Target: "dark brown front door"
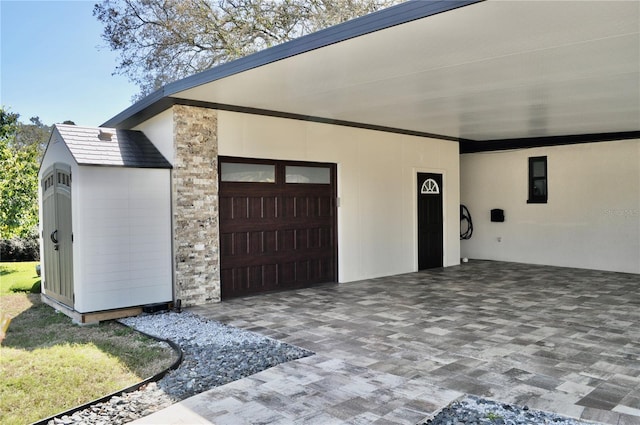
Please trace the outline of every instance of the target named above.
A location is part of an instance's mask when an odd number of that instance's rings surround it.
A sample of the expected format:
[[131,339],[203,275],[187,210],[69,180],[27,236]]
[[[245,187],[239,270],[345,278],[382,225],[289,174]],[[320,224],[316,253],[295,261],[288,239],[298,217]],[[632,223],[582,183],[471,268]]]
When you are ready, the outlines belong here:
[[443,266],[443,209],[442,178],[442,174],[422,173],[418,173],[418,194],[418,270],[441,267]]
[[336,204],[336,164],[326,164],[232,158],[222,158],[220,160],[220,188],[219,192],[221,296],[227,298],[273,290],[303,287],[315,283],[337,281]]

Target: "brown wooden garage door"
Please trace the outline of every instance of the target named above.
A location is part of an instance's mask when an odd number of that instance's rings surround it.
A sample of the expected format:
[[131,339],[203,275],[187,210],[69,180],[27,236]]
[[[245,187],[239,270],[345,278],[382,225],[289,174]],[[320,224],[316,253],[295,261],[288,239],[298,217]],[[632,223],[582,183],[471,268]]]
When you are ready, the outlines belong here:
[[221,297],[228,298],[274,290],[304,287],[314,283],[337,281],[336,200],[336,164],[294,162],[220,157],[220,186],[219,190]]

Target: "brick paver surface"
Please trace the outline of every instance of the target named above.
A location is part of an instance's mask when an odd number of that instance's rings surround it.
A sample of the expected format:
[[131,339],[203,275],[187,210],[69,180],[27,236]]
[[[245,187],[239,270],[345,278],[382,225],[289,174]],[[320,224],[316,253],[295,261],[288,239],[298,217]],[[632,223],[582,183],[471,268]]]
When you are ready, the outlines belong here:
[[640,275],[485,261],[472,261],[460,266],[350,283],[329,285],[243,298],[190,309],[197,314],[315,351],[316,355],[276,367],[197,396],[143,419],[140,423],[291,424],[416,424],[466,393],[607,424],[640,424]]

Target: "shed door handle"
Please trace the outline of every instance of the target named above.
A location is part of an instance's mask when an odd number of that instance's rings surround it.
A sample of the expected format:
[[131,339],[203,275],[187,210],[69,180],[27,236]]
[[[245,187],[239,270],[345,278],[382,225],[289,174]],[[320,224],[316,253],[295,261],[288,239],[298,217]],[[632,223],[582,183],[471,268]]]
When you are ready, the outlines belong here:
[[55,244],[59,243],[58,242],[57,237],[57,230],[55,230],[51,233],[50,237],[51,241]]

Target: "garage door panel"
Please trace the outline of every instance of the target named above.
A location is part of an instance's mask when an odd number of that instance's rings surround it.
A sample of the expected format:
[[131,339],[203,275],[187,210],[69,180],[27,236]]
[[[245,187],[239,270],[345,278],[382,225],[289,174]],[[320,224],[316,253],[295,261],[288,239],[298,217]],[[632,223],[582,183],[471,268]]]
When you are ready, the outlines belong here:
[[299,217],[291,217],[284,220],[281,218],[272,219],[252,220],[245,219],[237,220],[221,220],[221,227],[224,222],[225,227],[220,230],[226,233],[245,232],[249,232],[257,230],[266,231],[282,231],[301,228],[328,227],[333,229],[333,217],[315,217],[311,218]]
[[309,277],[309,266],[310,260],[303,260],[296,263],[296,281],[299,282],[306,282],[310,280]]
[[318,248],[320,247],[319,242],[320,238],[319,237],[319,228],[315,227],[316,228],[311,228],[307,229],[307,248]]
[[264,253],[263,235],[264,231],[255,231],[253,232],[248,232],[248,249],[247,254],[252,255],[260,255]]
[[296,203],[297,199],[295,196],[283,196],[282,199],[283,203],[282,208],[282,214],[281,212],[283,218],[294,218],[298,215],[296,214],[297,210],[297,206]]
[[308,242],[309,238],[308,233],[309,233],[309,229],[298,229],[295,231],[296,235],[296,249],[301,250],[303,250],[309,248]]
[[248,285],[247,289],[252,292],[260,292],[265,290],[264,287],[263,270],[263,266],[253,266],[248,268]]
[[248,203],[248,212],[247,217],[251,219],[260,219],[264,217],[263,204],[263,197],[248,197],[247,201]]
[[248,232],[238,232],[233,235],[233,255],[241,255],[249,253],[248,244]]
[[292,218],[315,218],[324,217],[329,218],[333,217],[334,205],[334,199],[330,194],[326,196],[310,196],[306,195],[289,196],[284,199],[283,214],[285,217]]
[[223,292],[234,293],[241,293],[246,291],[247,289],[246,270],[243,268],[228,268],[230,269],[221,270],[221,289]]
[[293,261],[299,261],[313,259],[332,258],[327,253],[327,248],[318,248],[310,249],[298,250],[281,251],[271,254],[265,253],[261,255],[234,255],[226,256],[224,262],[221,266],[221,269],[232,268],[249,267],[259,265],[278,264]]
[[318,198],[318,217],[333,217],[335,209],[334,197],[326,196]]
[[234,282],[233,269],[229,268],[220,270],[221,288],[221,292],[226,293],[231,293],[235,292],[233,286]]
[[317,227],[309,229],[308,248],[333,248],[333,229],[329,227]]
[[234,284],[234,289],[241,291],[248,289],[246,268],[236,268],[233,272],[234,280],[233,278]]
[[221,222],[227,221],[232,219],[232,213],[233,209],[232,207],[233,197],[227,197],[219,196],[219,217]]
[[315,260],[311,263],[310,278],[316,281],[323,281],[328,274],[330,270],[327,266],[331,263],[326,258],[322,259],[323,258]]
[[295,282],[295,275],[296,277],[295,268],[295,262],[283,262],[278,265],[278,271],[279,279],[283,287],[292,286]]
[[279,231],[265,231],[222,233],[220,237],[220,255],[225,257],[238,256],[245,257],[249,255],[293,255],[292,253],[298,252],[302,255],[313,255],[324,249],[333,248],[332,228],[327,227],[316,227],[308,229],[290,229]]
[[254,196],[248,198],[248,207],[249,211],[247,216],[241,216],[236,218],[247,218],[251,220],[262,219],[273,219],[277,217],[277,196]]
[[240,219],[244,219],[249,218],[248,197],[232,197],[232,205],[231,218],[235,220]]
[[331,257],[327,257],[326,259],[322,260],[321,261],[321,271],[322,275],[321,279],[324,281],[328,276],[332,276],[336,267],[335,258]]
[[277,264],[267,264],[262,266],[263,272],[264,286],[265,290],[275,289],[278,280],[277,276]]
[[325,260],[304,260],[292,262],[284,262],[277,264],[269,264],[247,267],[243,266],[224,270],[221,274],[223,291],[228,294],[236,294],[247,295],[253,293],[282,289],[297,288],[306,286],[312,283],[330,282],[333,275],[332,271],[332,262],[329,258]]
[[297,217],[301,217],[305,218],[309,217],[309,205],[308,200],[310,199],[306,196],[297,196],[295,205],[296,205],[296,212],[295,216]]
[[320,247],[334,247],[335,245],[335,233],[332,228],[325,227],[320,229],[320,235],[321,239],[320,242]]
[[306,216],[310,218],[317,217],[319,217],[319,200],[317,196],[310,196],[306,198],[306,203],[307,207]]
[[327,274],[327,266],[326,268],[327,263],[326,259],[318,259],[316,262],[315,260],[313,264],[312,275],[313,279],[317,280],[321,280],[325,278]]
[[277,204],[277,196],[266,196],[262,198],[263,200],[263,212],[262,219],[273,219],[277,217],[277,213],[278,209]]
[[278,232],[278,252],[282,252],[291,251],[295,250],[296,246],[296,231],[293,229],[286,229]]
[[322,217],[329,218],[333,217],[334,205],[334,201],[333,197],[329,196],[320,196],[316,197],[310,197],[307,199],[308,205],[308,217]]
[[220,253],[221,257],[229,256],[233,255],[233,233],[220,233]]
[[332,197],[328,196],[324,196],[322,197],[313,197],[308,199],[309,205],[309,217],[319,217],[332,218],[334,209],[334,201]]
[[263,233],[264,253],[269,254],[273,254],[277,252],[278,245],[277,240],[277,231],[274,230],[270,231],[264,231]]
[[[220,240],[222,297],[226,298],[277,289],[300,287],[319,282],[334,282],[337,276],[335,235],[336,223],[335,204],[336,188],[334,164],[315,164],[311,166],[330,170],[331,184],[284,183],[284,168],[288,162],[284,161],[257,160],[262,164],[273,162],[276,169],[276,181],[267,183],[220,182]],[[253,160],[221,158],[221,162],[230,161],[249,162]]]

